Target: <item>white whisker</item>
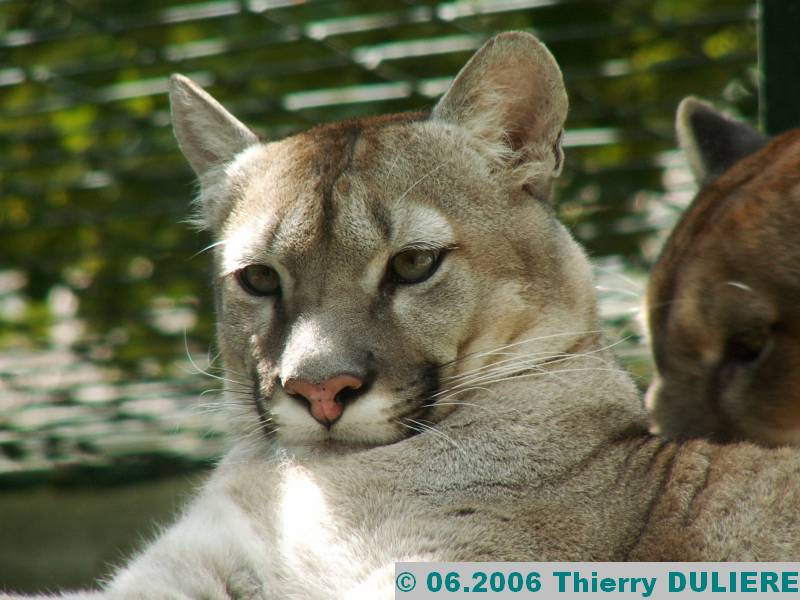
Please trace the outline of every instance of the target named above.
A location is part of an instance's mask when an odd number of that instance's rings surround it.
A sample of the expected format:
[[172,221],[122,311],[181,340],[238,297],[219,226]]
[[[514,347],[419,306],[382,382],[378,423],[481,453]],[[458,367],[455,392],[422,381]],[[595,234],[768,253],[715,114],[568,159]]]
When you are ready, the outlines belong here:
[[594,270],[597,272],[604,272],[610,276],[615,277],[630,285],[634,290],[638,290],[640,296],[643,291],[643,285],[620,272],[611,268],[594,265]]
[[[507,355],[511,354],[511,358],[491,363],[449,377],[444,380],[453,383],[468,379],[474,375],[488,375],[500,366],[505,365],[505,369],[523,368],[529,369],[584,357],[599,361],[605,364],[612,364],[608,361],[595,355],[610,349],[630,339],[629,336],[618,341],[587,352],[573,353],[563,353],[551,354],[546,352],[534,353],[528,355],[522,354],[501,353],[500,355]],[[542,360],[542,356],[547,357]],[[479,379],[469,381],[479,381]]]
[[491,349],[479,352],[469,353],[446,364],[457,363],[469,359],[480,358],[514,347],[524,344],[561,337],[572,336],[584,336],[603,333],[603,330],[587,330],[589,331],[568,332],[564,332],[528,338]]
[[600,285],[596,285],[595,289],[600,292],[614,293],[623,295],[635,298],[641,297],[641,292],[635,292],[618,288],[611,288],[606,286]]
[[429,177],[434,173],[450,163],[452,161],[444,161],[429,171],[413,183],[397,200],[398,201],[402,200],[418,185],[423,181]]
[[223,239],[210,244],[197,252],[191,256],[192,259],[218,246],[225,245],[228,241],[227,239]]
[[484,383],[490,383],[494,384],[515,379],[521,379],[536,376],[555,376],[567,373],[593,371],[598,372],[602,371],[607,372],[617,372],[619,369],[612,368],[590,367],[584,367],[586,368],[564,369],[556,370],[552,371],[548,370],[533,373],[529,372],[523,372],[504,377],[500,377]]
[[460,452],[463,454],[465,454],[463,450],[453,439],[431,425],[426,424],[417,420],[406,417],[404,417],[403,420],[408,421],[423,429],[424,430],[437,435],[452,445]]

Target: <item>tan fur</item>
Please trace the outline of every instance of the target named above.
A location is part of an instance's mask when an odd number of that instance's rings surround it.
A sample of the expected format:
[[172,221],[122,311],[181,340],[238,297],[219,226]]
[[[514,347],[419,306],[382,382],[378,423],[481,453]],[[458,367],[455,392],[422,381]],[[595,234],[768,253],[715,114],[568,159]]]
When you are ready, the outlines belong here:
[[706,137],[714,136],[713,126],[722,130],[716,135],[730,140],[730,130],[747,127],[715,115],[709,106],[690,99],[682,105],[678,121],[683,145],[697,166],[696,173],[724,172],[701,190],[675,229],[651,275],[648,292],[649,325],[659,374],[647,397],[658,430],[672,438],[707,437],[723,441],[747,439],[770,445],[800,444],[800,383],[794,374],[800,372],[800,244],[796,241],[800,220],[800,129],[786,133],[745,159],[734,155],[727,171],[721,163],[722,149],[708,157],[693,141],[692,122],[701,126]]
[[[104,594],[111,598],[393,598],[393,562],[403,560],[797,560],[800,556],[800,455],[742,445],[719,447],[702,441],[678,445],[649,435],[638,392],[599,339],[591,275],[583,253],[554,216],[544,197],[560,164],[558,141],[566,110],[563,82],[550,53],[528,33],[506,33],[491,40],[474,58],[430,118],[417,117],[359,121],[323,127],[277,142],[233,149],[225,164],[200,166],[203,214],[221,243],[215,249],[218,268],[219,340],[229,381],[226,402],[238,409],[239,439],[184,516],[111,581]],[[335,371],[363,373],[372,369],[373,384],[346,405],[341,419],[327,431],[281,388],[288,375],[320,380]],[[386,286],[378,268],[409,243],[451,248],[438,270],[428,280],[402,288]],[[276,266],[284,289],[280,299],[249,296],[235,283],[235,270],[257,261]],[[518,77],[503,76],[494,105],[481,105],[492,124],[513,116],[499,131],[480,127],[481,112],[469,103],[487,95],[461,86],[493,85],[492,73],[519,69]],[[202,100],[188,108],[174,104],[174,119],[185,127],[210,120],[194,111],[218,110]],[[535,163],[522,171],[539,174],[534,182],[518,180],[520,160]],[[403,412],[418,423],[417,431],[403,426]],[[497,154],[498,133],[509,149]]]

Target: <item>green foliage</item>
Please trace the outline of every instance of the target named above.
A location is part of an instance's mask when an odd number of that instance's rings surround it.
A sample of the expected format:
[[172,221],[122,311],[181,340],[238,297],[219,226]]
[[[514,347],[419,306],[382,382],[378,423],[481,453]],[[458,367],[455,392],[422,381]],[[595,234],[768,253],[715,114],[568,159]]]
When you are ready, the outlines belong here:
[[[78,297],[78,316],[87,326],[74,346],[88,353],[99,343],[108,361],[136,371],[158,359],[164,365],[184,353],[184,327],[190,349],[208,349],[212,334],[207,257],[194,255],[211,240],[182,224],[193,192],[192,175],[178,152],[170,131],[164,81],[173,70],[195,75],[216,97],[269,138],[318,123],[356,115],[430,107],[443,78],[452,76],[484,37],[503,29],[529,29],[546,41],[564,68],[572,102],[569,130],[580,133],[568,147],[568,166],[558,191],[563,216],[596,256],[618,255],[629,265],[644,267],[654,258],[645,243],[655,229],[665,227],[642,202],[663,202],[664,153],[673,149],[672,114],[680,98],[691,93],[719,100],[749,117],[755,113],[752,72],[756,53],[752,0],[575,0],[509,3],[486,0],[467,0],[442,3],[395,0],[379,3],[351,0],[211,2],[10,0],[0,4],[0,46],[5,59],[0,71],[0,270],[24,275],[24,286],[0,290],[0,345],[51,344],[50,324],[56,319],[48,299],[54,285],[68,286]],[[359,101],[337,100],[325,92],[353,86],[374,86],[379,99]],[[169,325],[170,310],[184,316]]]

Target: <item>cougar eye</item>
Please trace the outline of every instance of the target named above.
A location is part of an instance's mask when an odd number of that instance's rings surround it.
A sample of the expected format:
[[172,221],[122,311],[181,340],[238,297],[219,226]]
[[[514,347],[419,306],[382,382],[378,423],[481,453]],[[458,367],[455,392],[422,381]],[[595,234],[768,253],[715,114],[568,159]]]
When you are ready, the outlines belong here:
[[280,281],[278,273],[272,268],[268,266],[255,264],[247,266],[237,272],[236,277],[241,287],[248,293],[255,296],[268,296],[277,294],[280,290]]
[[404,284],[412,284],[421,282],[430,277],[436,270],[440,262],[440,252],[432,250],[408,249],[397,254],[390,260],[390,276],[393,281]]
[[754,362],[765,354],[771,347],[771,339],[767,331],[746,331],[733,336],[728,340],[726,350],[726,356],[730,359],[742,363],[750,363]]

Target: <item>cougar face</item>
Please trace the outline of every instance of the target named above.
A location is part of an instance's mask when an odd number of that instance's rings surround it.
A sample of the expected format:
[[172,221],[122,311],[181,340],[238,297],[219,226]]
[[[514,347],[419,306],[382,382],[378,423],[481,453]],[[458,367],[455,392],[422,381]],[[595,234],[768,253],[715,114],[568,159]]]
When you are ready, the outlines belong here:
[[[567,106],[559,70],[545,48],[527,37],[496,37],[467,64],[431,115],[400,115],[322,126],[277,142],[263,143],[202,90],[185,78],[173,78],[172,100],[175,128],[181,147],[200,178],[202,221],[216,236],[218,339],[232,403],[248,404],[264,433],[287,445],[376,445],[390,443],[424,430],[459,406],[459,376],[508,357],[501,351],[510,344],[543,361],[570,348],[578,336],[563,334],[565,318],[579,334],[594,328],[594,301],[584,256],[552,214],[548,201],[550,182],[561,167],[560,135]],[[518,81],[519,67],[534,71],[531,81]]]
[[722,441],[745,439],[771,445],[800,444],[800,293],[800,146],[800,131],[788,132],[770,142],[748,126],[723,117],[706,104],[690,98],[683,102],[678,113],[678,134],[698,180],[705,184],[668,241],[651,276],[647,301],[649,321],[658,374],[646,397],[659,432],[671,437],[707,437]]

